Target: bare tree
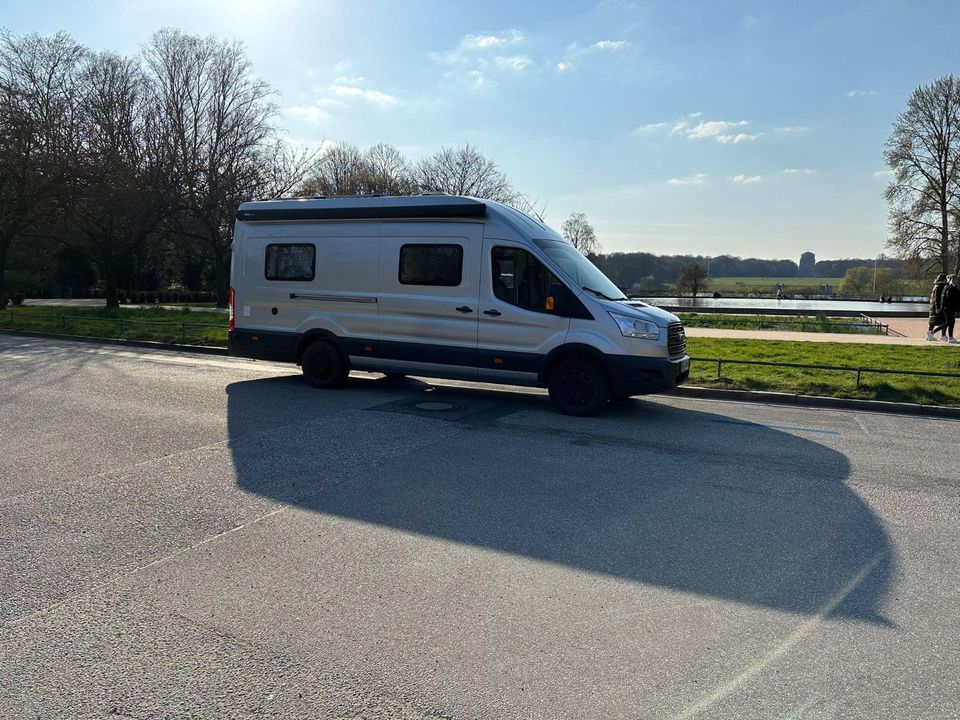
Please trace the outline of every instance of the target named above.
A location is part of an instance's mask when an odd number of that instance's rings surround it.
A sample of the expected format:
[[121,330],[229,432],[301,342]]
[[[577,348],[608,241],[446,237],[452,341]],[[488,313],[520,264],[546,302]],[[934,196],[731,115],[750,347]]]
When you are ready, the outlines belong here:
[[308,196],[368,195],[368,165],[366,159],[359,149],[350,144],[333,144],[324,151],[317,162],[313,174],[304,181],[300,194]]
[[306,196],[378,195],[413,195],[418,191],[413,183],[409,162],[394,146],[381,143],[364,152],[349,144],[337,144],[330,147],[320,156],[311,174],[303,184],[299,194]]
[[695,298],[707,289],[708,278],[706,269],[698,263],[691,263],[682,267],[678,278],[676,284],[678,296],[686,290]]
[[[930,258],[942,272],[948,272],[951,256],[957,254],[955,246],[960,236],[957,219],[960,212],[960,79],[952,75],[944,75],[929,85],[918,87],[908,101],[907,110],[899,115],[885,146],[886,162],[895,174],[885,194],[889,204],[891,233],[889,244],[902,257]],[[960,257],[955,271],[960,273]]]
[[41,225],[57,214],[56,200],[65,192],[65,170],[61,158],[74,152],[78,141],[77,124],[75,120],[77,80],[84,49],[63,33],[48,38],[36,35],[16,36],[3,30],[0,34],[0,308],[7,302],[4,275],[8,253],[12,244],[41,231]]
[[418,164],[414,174],[417,185],[424,192],[442,192],[454,195],[466,195],[511,204],[517,201],[518,195],[504,174],[494,162],[486,157],[476,148],[467,144],[458,148],[443,148],[435,154],[423,160]]
[[400,151],[392,145],[381,143],[369,149],[365,154],[368,176],[368,188],[373,194],[392,195],[407,195],[414,194],[416,189],[412,176],[410,164]]
[[137,60],[127,59],[108,53],[89,55],[82,76],[82,92],[79,113],[83,141],[74,157],[67,159],[71,164],[71,194],[64,211],[84,237],[103,284],[107,306],[118,306],[118,265],[124,261],[130,266],[133,257],[142,255],[146,241],[157,228],[168,211],[171,189],[167,183],[170,172],[169,160],[158,137],[156,110],[148,83]]
[[257,197],[265,185],[265,176],[261,163],[272,152],[277,134],[273,125],[276,109],[270,98],[273,92],[267,84],[255,78],[242,45],[165,29],[153,35],[145,51],[146,62],[152,72],[161,111],[161,128],[172,162],[178,202],[173,227],[177,232],[196,239],[211,261],[218,304],[226,304],[229,277],[229,253],[236,210],[240,202]]
[[583,255],[592,255],[596,256],[600,254],[601,248],[592,225],[587,220],[584,213],[573,213],[562,223],[561,230],[563,237],[573,244]]

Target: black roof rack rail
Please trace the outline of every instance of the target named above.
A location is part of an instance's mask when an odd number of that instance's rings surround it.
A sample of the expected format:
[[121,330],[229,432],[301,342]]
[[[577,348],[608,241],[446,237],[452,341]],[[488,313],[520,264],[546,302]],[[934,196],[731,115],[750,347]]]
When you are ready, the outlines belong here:
[[237,212],[236,220],[247,222],[292,221],[303,220],[346,220],[442,218],[446,219],[465,218],[482,218],[486,216],[486,204],[479,202],[447,203],[408,205],[353,207],[321,207],[242,209]]

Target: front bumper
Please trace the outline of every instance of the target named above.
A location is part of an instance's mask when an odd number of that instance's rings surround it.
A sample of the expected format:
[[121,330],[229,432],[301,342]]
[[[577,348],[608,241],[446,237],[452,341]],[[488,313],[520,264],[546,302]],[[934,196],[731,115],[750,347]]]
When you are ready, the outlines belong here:
[[609,377],[613,393],[620,396],[639,395],[669,391],[686,381],[689,376],[690,356],[685,353],[682,357],[673,359],[617,355],[606,357]]

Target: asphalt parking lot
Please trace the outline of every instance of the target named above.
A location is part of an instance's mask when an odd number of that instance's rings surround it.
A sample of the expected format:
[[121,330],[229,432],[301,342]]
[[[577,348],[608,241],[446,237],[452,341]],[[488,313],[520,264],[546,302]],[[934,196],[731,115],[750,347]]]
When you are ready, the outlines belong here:
[[555,413],[542,392],[357,375],[344,390],[322,392],[305,386],[294,367],[232,359],[0,335],[0,717],[85,718],[123,717],[436,718],[960,718],[960,422],[954,420],[660,397],[620,403],[601,419],[572,419]]

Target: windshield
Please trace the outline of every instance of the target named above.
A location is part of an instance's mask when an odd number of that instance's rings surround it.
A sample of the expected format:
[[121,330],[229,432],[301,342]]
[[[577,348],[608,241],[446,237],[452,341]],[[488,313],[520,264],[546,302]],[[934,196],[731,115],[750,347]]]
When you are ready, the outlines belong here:
[[563,272],[575,283],[576,287],[584,289],[595,294],[600,294],[612,300],[624,300],[626,296],[589,260],[568,242],[542,239],[533,240],[541,250],[560,267]]

